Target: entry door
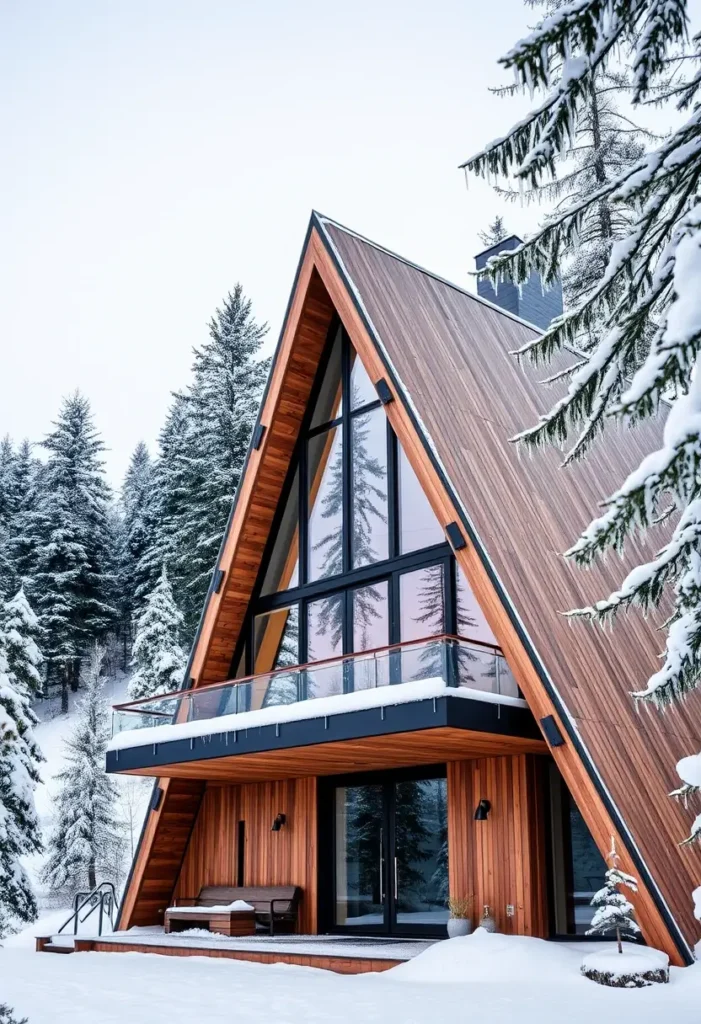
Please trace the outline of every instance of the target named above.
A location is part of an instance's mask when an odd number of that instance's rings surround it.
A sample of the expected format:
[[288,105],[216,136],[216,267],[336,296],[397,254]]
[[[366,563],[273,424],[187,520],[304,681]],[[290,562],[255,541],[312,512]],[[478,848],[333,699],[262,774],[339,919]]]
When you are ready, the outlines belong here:
[[358,934],[418,935],[442,934],[447,920],[448,870],[446,777],[409,777],[405,774],[393,777],[381,776],[375,781],[350,781],[333,789],[334,808],[333,929]]

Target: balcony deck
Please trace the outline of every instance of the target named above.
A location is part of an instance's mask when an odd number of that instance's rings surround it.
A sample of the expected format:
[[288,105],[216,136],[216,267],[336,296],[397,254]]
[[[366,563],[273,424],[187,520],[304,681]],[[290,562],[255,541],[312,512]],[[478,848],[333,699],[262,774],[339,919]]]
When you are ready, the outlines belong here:
[[353,656],[291,668],[191,691],[183,691],[115,707],[115,731],[107,754],[107,770],[113,772],[232,781],[328,774],[491,755],[495,753],[533,753],[546,751],[537,726],[499,651],[452,637],[439,637]]

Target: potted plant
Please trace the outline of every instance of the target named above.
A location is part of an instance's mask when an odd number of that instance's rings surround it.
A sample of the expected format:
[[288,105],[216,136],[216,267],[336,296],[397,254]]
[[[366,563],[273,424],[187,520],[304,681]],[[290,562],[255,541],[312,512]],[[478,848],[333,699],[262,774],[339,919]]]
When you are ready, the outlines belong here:
[[473,894],[468,896],[458,897],[451,896],[448,900],[448,907],[450,915],[447,925],[448,937],[452,938],[469,934],[472,930],[472,926],[470,916],[470,912],[473,900]]

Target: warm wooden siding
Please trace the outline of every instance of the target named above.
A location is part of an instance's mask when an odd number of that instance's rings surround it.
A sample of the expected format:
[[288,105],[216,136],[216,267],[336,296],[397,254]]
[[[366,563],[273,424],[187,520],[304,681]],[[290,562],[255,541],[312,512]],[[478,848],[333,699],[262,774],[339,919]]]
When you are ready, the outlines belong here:
[[[582,573],[561,557],[595,513],[601,497],[612,492],[634,465],[660,442],[659,424],[646,424],[635,430],[610,429],[586,461],[562,470],[560,454],[552,448],[525,459],[508,439],[538,419],[555,397],[537,383],[543,372],[520,367],[510,352],[533,337],[533,331],[444,282],[329,223],[326,230],[393,366],[397,369],[495,571],[520,618],[647,865],[689,942],[696,942],[699,931],[689,895],[701,876],[701,852],[698,847],[678,847],[689,828],[689,813],[667,797],[676,783],[674,764],[685,753],[701,748],[701,694],[663,715],[646,710],[638,716],[630,697],[658,666],[661,636],[636,612],[621,618],[613,632],[564,619],[562,611],[589,603],[616,588],[628,565],[653,554],[656,538],[646,547],[638,539],[628,545],[624,565],[615,559]],[[537,718],[554,709],[513,625],[505,612],[478,552],[470,543],[457,556]],[[387,375],[387,368],[323,242],[312,238],[321,275],[372,378]],[[458,513],[415,431],[403,401],[386,406],[390,419],[437,514],[447,523]],[[573,746],[569,742],[552,753],[602,852],[615,828]],[[638,907],[647,940],[677,956],[660,912],[644,890]],[[635,871],[634,863],[624,854],[625,869]]]
[[207,779],[227,783],[282,779],[291,777],[329,775],[439,763],[447,760],[506,753],[547,753],[547,747],[543,740],[445,727],[332,742],[301,747],[178,763],[151,769],[135,769],[133,774],[166,774],[175,778]]
[[[451,895],[457,896],[474,895],[474,920],[478,920],[486,903],[491,907],[500,932],[546,937],[547,933],[547,905],[545,863],[545,834],[539,773],[542,767],[542,759],[529,755],[514,755],[448,763],[449,865]],[[492,805],[487,821],[474,821],[474,815],[479,799],[489,799]],[[507,916],[507,904],[514,907],[514,916]]]
[[[175,895],[181,898],[195,897],[203,885],[237,885],[238,845],[238,821],[245,821],[244,885],[273,885],[292,884],[300,886],[304,893],[298,921],[298,931],[313,935],[316,931],[317,843],[316,778],[305,778],[234,786],[208,785],[202,803],[177,883]],[[271,825],[278,812],[286,814],[286,823],[279,832],[271,832]]]

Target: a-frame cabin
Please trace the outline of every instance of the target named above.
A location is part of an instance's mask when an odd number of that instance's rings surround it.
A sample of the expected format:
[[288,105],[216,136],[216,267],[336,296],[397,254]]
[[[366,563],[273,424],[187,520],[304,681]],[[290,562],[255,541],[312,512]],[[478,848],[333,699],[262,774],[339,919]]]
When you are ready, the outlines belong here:
[[[561,614],[609,592],[621,577],[621,563],[582,573],[561,557],[605,496],[657,441],[655,425],[605,436],[585,463],[562,470],[556,450],[525,458],[508,439],[546,410],[554,398],[510,354],[533,335],[534,327],[323,217],[313,214],[246,465],[191,657],[185,695],[122,712],[120,722],[165,726],[118,733],[107,756],[108,771],[153,776],[158,780],[121,908],[119,928],[159,924],[176,897],[192,898],[204,885],[296,885],[303,889],[298,932],[434,936],[445,933],[447,896],[474,895],[476,918],[488,904],[499,930],[545,937],[581,936],[591,915],[588,903],[604,872],[603,856],[615,836],[623,867],[639,878],[636,912],[646,941],[667,951],[674,963],[689,962],[697,934],[690,894],[701,877],[698,850],[678,845],[689,827],[682,808],[668,798],[678,758],[701,747],[699,705],[695,698],[664,716],[634,709],[630,696],[656,668],[661,639],[653,624],[631,614],[609,633]],[[628,558],[645,556],[633,543]]]

